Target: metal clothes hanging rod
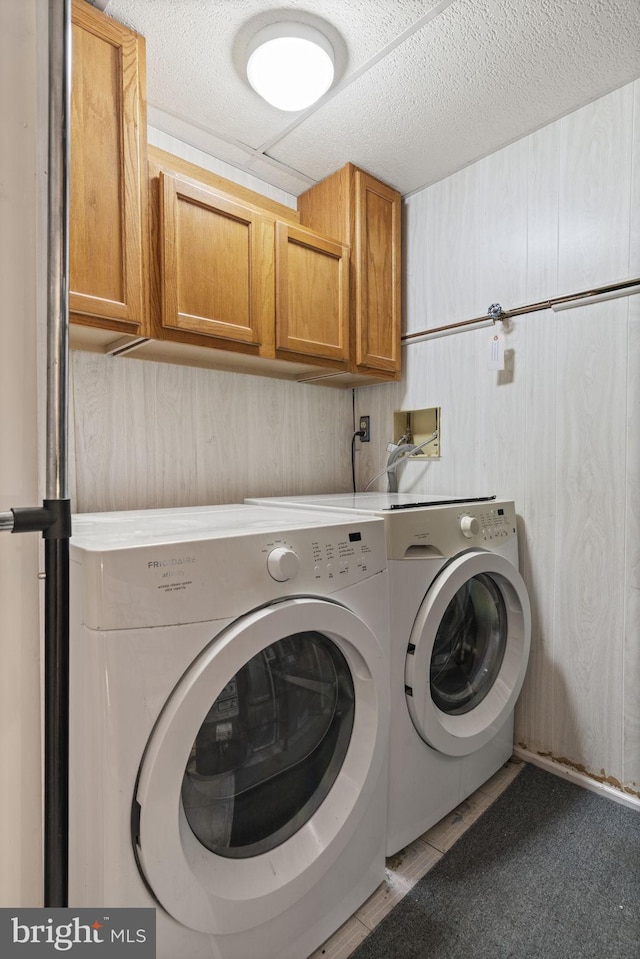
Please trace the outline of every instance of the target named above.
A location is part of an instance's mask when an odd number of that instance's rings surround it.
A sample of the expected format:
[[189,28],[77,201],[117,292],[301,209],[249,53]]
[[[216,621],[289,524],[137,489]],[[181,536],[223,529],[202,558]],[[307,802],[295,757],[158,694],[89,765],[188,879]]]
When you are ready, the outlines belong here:
[[414,333],[405,334],[402,338],[403,345],[443,336],[470,329],[479,329],[516,316],[551,309],[557,311],[628,295],[640,293],[640,276],[604,286],[536,302],[505,311],[498,303],[491,304],[486,315]]

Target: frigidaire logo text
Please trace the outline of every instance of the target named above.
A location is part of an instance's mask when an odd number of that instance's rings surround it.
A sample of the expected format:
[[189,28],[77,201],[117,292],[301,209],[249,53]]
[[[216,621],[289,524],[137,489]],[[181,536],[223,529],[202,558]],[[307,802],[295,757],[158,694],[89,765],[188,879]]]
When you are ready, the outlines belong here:
[[12,917],[13,937],[13,944],[40,943],[52,944],[56,950],[67,951],[77,944],[116,942],[146,942],[146,931],[141,929],[136,930],[108,928],[97,920],[90,925],[81,923],[79,917],[74,917],[70,923],[55,924],[51,918],[44,924],[25,925],[19,922],[18,917]]
[[180,566],[194,564],[196,561],[196,557],[190,556],[186,556],[184,557],[177,557],[161,560],[149,561],[147,564],[149,569],[158,569],[170,566]]

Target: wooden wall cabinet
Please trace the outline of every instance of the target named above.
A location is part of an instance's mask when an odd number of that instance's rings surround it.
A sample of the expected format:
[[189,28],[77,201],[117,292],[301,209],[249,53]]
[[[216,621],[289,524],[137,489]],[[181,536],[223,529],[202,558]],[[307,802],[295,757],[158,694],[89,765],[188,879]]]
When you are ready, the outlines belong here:
[[145,39],[91,7],[85,0],[72,0],[72,50],[69,293],[71,321],[102,330],[139,334],[145,330],[147,294],[145,276],[147,216],[146,202],[147,180],[146,162]]
[[[254,372],[278,375],[302,376],[345,371],[349,365],[349,247],[299,225],[297,211],[248,191],[160,150],[149,148],[152,284],[150,333],[153,340],[207,349],[210,365],[232,366],[231,357],[222,357],[218,351],[245,354],[267,362],[251,367]],[[144,345],[139,355],[157,352],[157,345]],[[175,355],[196,355],[176,348]],[[236,368],[245,369],[242,359]]]
[[367,374],[381,374],[380,379],[399,379],[401,363],[401,194],[351,164],[347,165],[301,195],[298,200],[301,223],[334,236],[351,247],[351,347],[352,371]]

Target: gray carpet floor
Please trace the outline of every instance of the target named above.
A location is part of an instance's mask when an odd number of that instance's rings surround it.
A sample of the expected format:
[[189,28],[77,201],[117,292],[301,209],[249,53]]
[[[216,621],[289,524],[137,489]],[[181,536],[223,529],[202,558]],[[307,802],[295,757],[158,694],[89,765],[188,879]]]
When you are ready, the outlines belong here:
[[640,814],[528,764],[498,799],[364,941],[350,959],[528,959],[640,959]]

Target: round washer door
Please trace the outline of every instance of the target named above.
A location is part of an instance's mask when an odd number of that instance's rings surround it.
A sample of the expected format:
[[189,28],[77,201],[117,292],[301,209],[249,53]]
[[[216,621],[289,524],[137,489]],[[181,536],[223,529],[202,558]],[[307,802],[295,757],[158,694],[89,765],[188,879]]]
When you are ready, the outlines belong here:
[[524,581],[512,563],[497,554],[482,550],[470,550],[457,556],[443,568],[428,590],[418,611],[411,634],[405,668],[405,687],[408,709],[415,728],[425,742],[447,756],[464,756],[478,750],[492,739],[513,710],[524,680],[529,654],[531,631],[530,603]]
[[153,730],[140,767],[134,810],[140,818],[134,837],[136,858],[147,885],[168,913],[189,928],[216,935],[238,932],[272,919],[309,892],[345,849],[376,789],[386,789],[383,779],[389,712],[387,659],[378,639],[356,614],[334,602],[298,597],[248,613],[217,636],[186,671],[166,703]]

